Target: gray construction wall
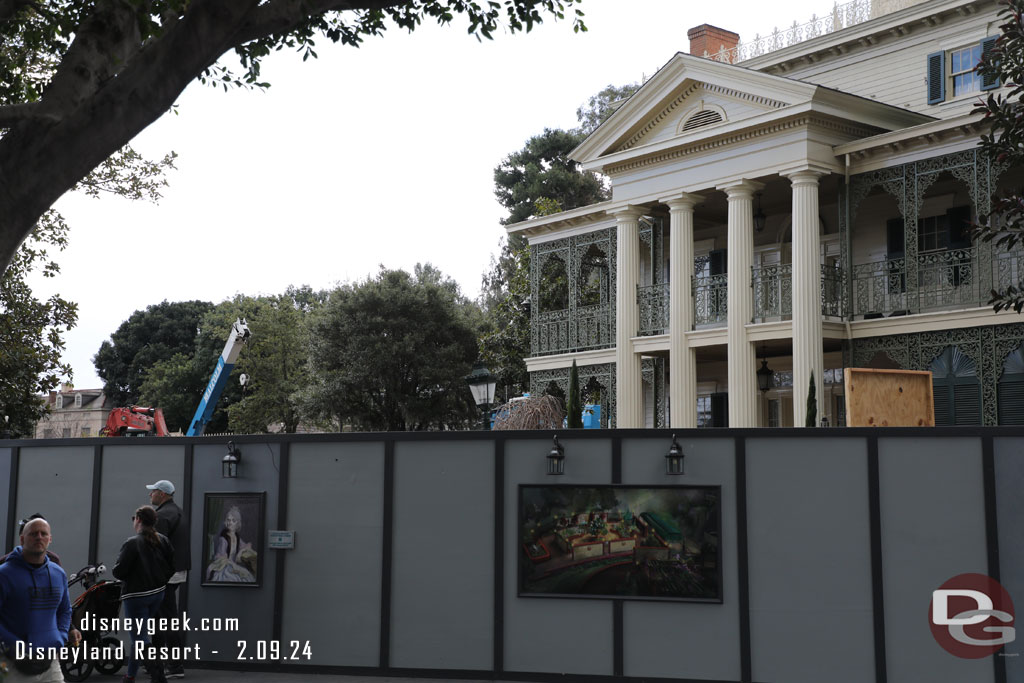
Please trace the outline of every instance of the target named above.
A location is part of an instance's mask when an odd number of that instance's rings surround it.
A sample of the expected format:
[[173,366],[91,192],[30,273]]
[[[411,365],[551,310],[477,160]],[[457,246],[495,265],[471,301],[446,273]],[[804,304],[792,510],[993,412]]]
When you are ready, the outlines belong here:
[[[4,442],[0,446],[0,472],[18,473],[0,489],[0,511],[7,529],[31,512],[43,512],[53,525],[54,548],[70,572],[95,559],[113,565],[136,507],[149,501],[145,484],[168,478],[179,487],[175,499],[190,516],[192,567],[185,592],[194,629],[204,617],[237,618],[238,631],[191,632],[188,640],[200,645],[202,666],[313,668],[341,673],[548,680],[563,675],[587,680],[834,682],[1024,683],[1023,640],[1009,644],[1000,658],[960,659],[940,649],[927,626],[931,592],[956,574],[975,572],[994,576],[1024,605],[1024,503],[1024,430],[1005,428],[942,429],[684,430],[676,434],[686,457],[683,477],[665,474],[665,456],[673,434],[659,430],[560,432],[566,457],[563,477],[545,474],[552,433],[452,433],[234,437],[242,456],[238,479],[220,476],[228,438],[98,439]],[[518,499],[520,485],[705,485],[721,487],[721,603],[518,596]],[[294,530],[295,549],[262,551],[260,587],[203,585],[205,494],[218,492],[264,493],[266,530]],[[258,640],[308,641],[312,659],[284,663],[238,659],[240,640],[253,655]]]

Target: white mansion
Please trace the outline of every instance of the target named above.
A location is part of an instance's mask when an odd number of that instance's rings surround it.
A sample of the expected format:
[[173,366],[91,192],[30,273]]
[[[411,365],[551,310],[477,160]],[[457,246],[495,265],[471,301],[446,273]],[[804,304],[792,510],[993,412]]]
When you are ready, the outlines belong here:
[[[964,223],[989,210],[992,193],[1024,179],[1024,169],[994,167],[977,150],[980,128],[972,107],[987,89],[999,88],[971,71],[1000,30],[994,0],[854,0],[820,20],[748,45],[737,45],[738,35],[706,25],[690,30],[690,54],[678,53],[572,153],[584,168],[606,174],[612,187],[612,200],[508,226],[509,233],[525,235],[531,248],[531,356],[527,359],[532,391],[567,390],[570,364],[576,359],[586,400],[602,405],[602,424],[619,427],[803,426],[811,375],[816,383],[817,415],[844,424],[843,367],[882,367],[933,370],[937,424],[1024,424],[1024,321],[1013,312],[996,315],[987,304],[991,289],[1021,282],[1024,255],[971,240]],[[770,389],[759,388],[759,368],[772,370]]]

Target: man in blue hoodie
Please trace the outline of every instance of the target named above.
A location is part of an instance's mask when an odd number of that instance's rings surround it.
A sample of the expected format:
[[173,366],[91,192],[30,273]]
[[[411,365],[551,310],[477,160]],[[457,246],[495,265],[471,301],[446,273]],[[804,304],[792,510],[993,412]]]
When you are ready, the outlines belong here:
[[3,683],[31,680],[35,683],[61,683],[63,679],[57,659],[52,659],[43,671],[32,668],[39,665],[38,660],[14,661],[19,641],[32,648],[59,648],[66,643],[71,622],[71,608],[65,572],[57,565],[49,561],[46,553],[52,539],[49,523],[42,519],[34,519],[25,525],[20,538],[21,543],[0,567],[0,643],[7,652],[5,658],[9,671]]

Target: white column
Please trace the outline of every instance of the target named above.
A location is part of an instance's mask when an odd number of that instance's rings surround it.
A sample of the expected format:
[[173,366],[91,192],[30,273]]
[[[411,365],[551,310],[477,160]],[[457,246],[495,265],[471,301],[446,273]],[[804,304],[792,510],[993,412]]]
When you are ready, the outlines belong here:
[[696,394],[697,390],[695,350],[689,347],[686,335],[694,326],[694,304],[692,288],[694,256],[693,233],[694,206],[704,198],[699,195],[682,193],[673,197],[661,200],[670,207],[670,286],[669,291],[670,313],[669,320],[670,342],[670,425],[674,428],[695,428],[697,424]]
[[638,428],[643,426],[642,396],[641,385],[642,379],[640,357],[633,350],[632,338],[638,334],[639,322],[639,312],[637,304],[637,287],[639,283],[640,262],[639,251],[639,218],[644,214],[640,208],[626,207],[611,213],[617,218],[616,349],[616,412],[615,427],[620,428]]
[[753,194],[763,188],[763,183],[742,180],[719,188],[727,193],[728,201],[727,264],[728,278],[727,301],[728,377],[729,427],[757,427],[757,389],[755,352],[747,337],[746,325],[752,322],[753,306],[751,283],[751,268],[753,261]]
[[822,173],[811,170],[800,170],[786,174],[792,183],[792,308],[794,426],[801,427],[806,424],[806,410],[811,370],[815,377],[818,422],[823,414],[823,356],[819,216],[819,179]]

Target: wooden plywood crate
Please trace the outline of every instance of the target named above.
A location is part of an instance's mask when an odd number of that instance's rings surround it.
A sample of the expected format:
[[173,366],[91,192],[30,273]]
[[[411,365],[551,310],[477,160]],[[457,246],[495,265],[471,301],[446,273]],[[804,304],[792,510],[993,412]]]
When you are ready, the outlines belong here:
[[919,371],[861,368],[846,368],[844,372],[847,426],[935,426],[932,373],[928,371]]

